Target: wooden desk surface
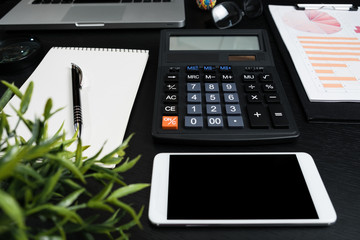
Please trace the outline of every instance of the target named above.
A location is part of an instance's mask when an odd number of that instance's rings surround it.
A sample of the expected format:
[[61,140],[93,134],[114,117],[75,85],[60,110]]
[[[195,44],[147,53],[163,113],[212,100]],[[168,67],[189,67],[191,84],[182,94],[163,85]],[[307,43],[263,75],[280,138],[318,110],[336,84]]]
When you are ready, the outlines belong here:
[[[214,147],[158,144],[154,141],[151,135],[152,109],[149,104],[154,98],[159,39],[159,29],[107,30],[94,30],[64,31],[59,30],[45,31],[0,32],[0,39],[24,35],[37,37],[44,46],[44,52],[54,46],[71,46],[137,48],[150,49],[150,58],[138,93],[126,134],[136,133],[127,152],[131,156],[142,154],[142,158],[134,170],[125,176],[128,183],[135,182],[151,182],[152,158],[159,152],[181,152],[185,151],[196,152],[202,151],[217,152],[245,152],[252,151],[256,152],[295,151],[307,152],[313,156],[337,213],[338,219],[334,225],[327,227],[261,227],[197,228],[159,228],[150,224],[147,215],[149,195],[149,190],[142,191],[128,201],[138,205],[145,204],[145,210],[142,220],[145,229],[132,229],[132,239],[160,240],[164,239],[179,240],[239,239],[274,240],[304,239],[349,240],[360,239],[360,124],[308,123],[287,69],[274,39],[271,34],[266,18],[262,16],[253,20],[245,19],[235,28],[266,28],[269,32],[275,61],[299,128],[300,136],[296,141],[291,143],[248,146],[224,146]],[[210,14],[196,8],[195,1],[186,0],[187,23],[186,28],[213,28],[210,21]],[[14,81],[19,87],[32,72],[35,66],[16,73],[0,72],[0,79]],[[3,0],[3,6],[7,8],[13,4]],[[2,8],[0,3],[0,14],[4,13],[6,8]],[[5,90],[1,87],[1,94]]]

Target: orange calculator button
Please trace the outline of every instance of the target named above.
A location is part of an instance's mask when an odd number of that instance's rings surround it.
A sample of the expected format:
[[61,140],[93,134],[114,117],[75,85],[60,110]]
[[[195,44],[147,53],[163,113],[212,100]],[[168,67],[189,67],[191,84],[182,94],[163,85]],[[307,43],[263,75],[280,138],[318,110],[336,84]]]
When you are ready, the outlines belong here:
[[178,130],[178,116],[163,116],[162,119],[162,129],[167,130]]

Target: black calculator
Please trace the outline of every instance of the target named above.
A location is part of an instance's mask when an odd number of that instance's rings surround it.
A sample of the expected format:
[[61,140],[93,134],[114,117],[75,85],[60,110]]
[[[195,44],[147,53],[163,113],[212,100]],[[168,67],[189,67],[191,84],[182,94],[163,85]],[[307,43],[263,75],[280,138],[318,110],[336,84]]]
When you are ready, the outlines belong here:
[[266,30],[261,29],[247,30],[238,29],[224,30],[209,29],[199,30],[177,29],[179,30],[162,30],[161,37],[152,130],[152,135],[157,139],[168,141],[180,141],[186,143],[242,143],[288,141],[297,138],[299,134],[291,109],[275,67]]

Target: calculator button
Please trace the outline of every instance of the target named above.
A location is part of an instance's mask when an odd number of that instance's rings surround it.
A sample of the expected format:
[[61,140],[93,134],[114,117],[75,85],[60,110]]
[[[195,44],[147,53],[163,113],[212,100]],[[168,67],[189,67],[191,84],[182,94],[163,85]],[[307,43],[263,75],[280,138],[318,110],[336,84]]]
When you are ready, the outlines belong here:
[[265,96],[266,102],[271,103],[275,103],[280,102],[279,96],[275,93],[270,93],[272,94],[265,94]]
[[163,109],[163,114],[166,115],[177,115],[178,113],[177,105],[165,105]]
[[162,119],[162,129],[167,130],[178,130],[178,116],[163,116]]
[[223,121],[223,120],[222,116],[210,116],[212,117],[207,117],[207,119],[208,127],[213,128],[220,128],[224,126]]
[[233,128],[243,128],[244,126],[243,118],[240,116],[230,116],[227,118],[228,122],[228,127]]
[[226,104],[225,106],[226,114],[229,115],[241,115],[241,111],[240,106],[239,104]]
[[187,107],[187,114],[190,115],[201,115],[202,113],[202,108],[201,104],[188,104]]
[[216,71],[216,66],[209,65],[205,65],[204,67],[203,65],[203,71],[206,72],[212,72]]
[[220,95],[217,93],[207,93],[205,94],[206,102],[209,103],[220,103]]
[[228,65],[220,65],[219,67],[219,71],[222,72],[231,72],[232,70],[232,66]]
[[225,74],[221,74],[220,77],[221,81],[234,81],[234,75],[231,73],[227,73]]
[[264,84],[263,83],[262,88],[264,92],[275,92],[276,90],[276,88],[274,84],[272,83],[266,83],[268,84]]
[[279,104],[270,104],[269,107],[269,109],[272,121],[274,125],[274,127],[279,128],[287,128],[289,127],[289,123],[284,111],[281,105]]
[[199,81],[200,79],[200,74],[187,74],[186,76],[186,80],[189,81]]
[[169,81],[177,81],[178,79],[178,75],[176,74],[169,74],[166,76],[166,80]]
[[224,93],[224,99],[225,103],[237,103],[239,102],[239,98],[237,93]]
[[225,92],[235,92],[237,91],[236,84],[234,83],[222,83],[222,90]]
[[209,115],[220,115],[222,113],[221,109],[221,105],[219,104],[207,104],[206,107],[206,113]]
[[192,103],[201,103],[201,93],[188,93],[187,96],[187,102]]
[[259,103],[263,101],[262,95],[259,93],[249,93],[251,94],[247,94],[247,101],[250,103]]
[[190,92],[200,92],[201,90],[201,85],[198,81],[197,83],[187,83],[187,91]]
[[164,87],[164,92],[178,92],[178,83],[173,83],[167,82]]
[[247,110],[250,122],[250,126],[254,128],[268,128],[269,126],[269,118],[265,107],[261,105],[255,104],[251,104],[247,106]]
[[163,98],[163,102],[166,103],[177,103],[178,101],[178,95],[176,94],[166,94]]
[[185,116],[185,127],[190,128],[202,128],[203,126],[203,118],[199,116]]
[[205,92],[219,92],[219,87],[218,83],[205,83]]
[[247,92],[258,92],[260,90],[258,84],[252,83],[250,84],[246,84],[244,85],[246,93]]
[[256,81],[256,79],[255,74],[243,74],[242,73],[241,78],[244,82],[251,82]]
[[273,80],[271,74],[259,74],[259,80],[262,82],[271,82]]
[[204,81],[217,81],[216,74],[204,74],[204,78],[203,76]]
[[189,65],[186,67],[186,71],[189,72],[198,72],[200,69],[198,65]]

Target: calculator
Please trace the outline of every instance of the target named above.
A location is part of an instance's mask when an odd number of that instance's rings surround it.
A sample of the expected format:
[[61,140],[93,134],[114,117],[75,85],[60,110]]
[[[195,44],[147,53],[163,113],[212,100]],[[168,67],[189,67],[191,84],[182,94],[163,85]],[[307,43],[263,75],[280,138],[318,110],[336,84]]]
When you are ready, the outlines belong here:
[[162,30],[161,35],[152,130],[152,134],[154,138],[168,142],[175,141],[186,143],[247,143],[283,141],[295,140],[299,134],[290,106],[274,63],[267,34],[264,29],[230,29],[226,30],[208,29],[179,29],[177,30]]

